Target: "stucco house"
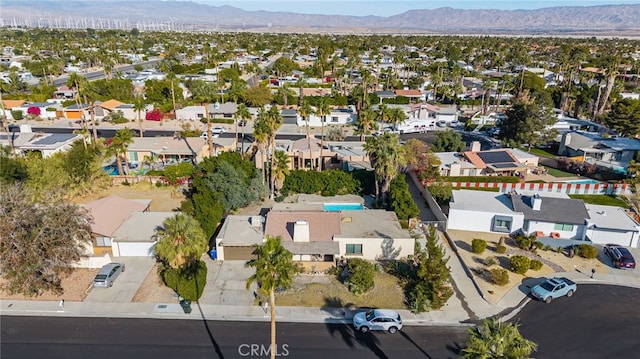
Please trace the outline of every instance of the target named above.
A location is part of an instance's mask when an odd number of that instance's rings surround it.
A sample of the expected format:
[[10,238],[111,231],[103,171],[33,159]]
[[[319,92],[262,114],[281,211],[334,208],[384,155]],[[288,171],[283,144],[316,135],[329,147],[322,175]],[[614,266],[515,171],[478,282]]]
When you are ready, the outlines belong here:
[[637,223],[623,210],[617,207],[585,204],[582,200],[572,199],[563,193],[538,193],[525,192],[500,193],[466,190],[454,190],[450,201],[447,228],[459,230],[512,234],[517,233],[534,234],[538,236],[563,239],[582,240],[600,244],[615,243],[637,247],[640,230]]
[[141,162],[147,160],[156,162],[157,161],[165,163],[174,163],[184,161],[189,161],[193,163],[199,163],[208,153],[208,147],[205,139],[197,137],[134,137],[132,142],[127,149],[127,153],[129,161],[134,162]]
[[[329,115],[320,116],[316,114],[311,114],[308,118],[304,118],[297,113],[297,126],[306,126],[308,121],[309,126],[314,127],[320,127],[324,124],[325,126],[330,125],[343,125],[355,122],[357,118],[357,114],[354,108],[349,107],[349,108],[332,108]],[[318,109],[313,108],[314,112]]]
[[264,217],[256,216],[228,216],[222,226],[216,239],[217,257],[222,260],[246,260],[252,258],[253,244],[261,244],[267,235],[281,237],[284,247],[294,254],[294,259],[298,261],[331,265],[339,258],[362,258],[370,260],[392,259],[405,257],[414,253],[414,241],[408,230],[402,229],[394,212],[382,210],[365,209],[361,202],[341,202],[344,198],[337,197],[308,201],[311,196],[301,196],[298,203],[277,203]]
[[460,152],[440,152],[435,154],[440,160],[440,175],[445,176],[494,176],[498,175],[511,176],[518,174],[526,174],[538,164],[538,157],[517,149],[502,149],[479,151],[480,143],[474,142],[470,151]]
[[196,105],[192,106],[187,106],[183,108],[175,110],[176,119],[181,121],[192,120],[199,120],[205,118],[205,106]]
[[49,157],[56,153],[69,151],[74,142],[82,140],[82,135],[70,133],[54,133],[50,134],[42,133],[34,133],[27,142],[19,145],[15,141],[14,144],[16,151],[20,153],[35,152],[40,152],[43,158]]
[[114,231],[111,243],[112,256],[155,256],[154,248],[158,240],[157,235],[157,231],[162,228],[162,224],[166,219],[174,216],[176,212],[131,212],[129,217],[121,223],[121,225]]
[[603,137],[596,133],[580,131],[572,131],[563,134],[558,151],[559,155],[570,157],[578,157],[585,162],[616,171],[622,173],[626,173],[629,164],[635,157],[640,150],[640,141],[632,138],[610,137]]
[[91,224],[92,234],[92,245],[89,250],[91,255],[102,256],[105,252],[114,255],[113,248],[113,242],[116,230],[128,219],[136,212],[145,212],[149,210],[151,200],[139,199],[141,200],[130,200],[117,196],[107,196],[83,205],[90,215],[93,220]]

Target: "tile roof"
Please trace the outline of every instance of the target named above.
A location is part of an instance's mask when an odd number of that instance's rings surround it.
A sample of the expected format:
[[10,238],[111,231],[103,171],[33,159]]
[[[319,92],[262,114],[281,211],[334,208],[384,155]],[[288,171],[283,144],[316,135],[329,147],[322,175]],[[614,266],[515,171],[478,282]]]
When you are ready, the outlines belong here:
[[116,100],[115,99],[111,99],[101,103],[100,106],[111,111],[113,111],[119,106],[124,105],[124,103]]
[[413,97],[421,97],[422,95],[423,94],[419,91],[421,90],[396,90],[395,92],[396,96]]
[[302,91],[302,95],[305,96],[327,96],[331,94],[331,92],[329,89],[321,88],[303,88]]
[[2,100],[3,105],[6,110],[21,106],[27,101],[23,100]]

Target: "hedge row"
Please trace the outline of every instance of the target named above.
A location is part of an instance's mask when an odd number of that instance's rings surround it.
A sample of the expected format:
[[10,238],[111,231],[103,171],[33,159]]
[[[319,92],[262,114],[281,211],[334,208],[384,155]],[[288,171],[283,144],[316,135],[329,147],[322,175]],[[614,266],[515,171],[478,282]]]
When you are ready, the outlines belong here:
[[466,182],[489,183],[519,183],[520,179],[516,176],[450,176],[448,177],[443,177],[442,179],[448,182]]

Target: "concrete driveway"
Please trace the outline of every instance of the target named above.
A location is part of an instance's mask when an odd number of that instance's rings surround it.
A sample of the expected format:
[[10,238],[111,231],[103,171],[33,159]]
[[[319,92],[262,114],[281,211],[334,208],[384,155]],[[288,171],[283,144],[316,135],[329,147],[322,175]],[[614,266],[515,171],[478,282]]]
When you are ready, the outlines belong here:
[[114,257],[111,261],[125,263],[125,271],[118,276],[111,288],[93,288],[87,297],[83,302],[92,303],[100,303],[104,302],[111,303],[130,303],[141,284],[155,263],[154,259],[150,257]]
[[252,306],[254,298],[253,293],[255,289],[255,283],[250,290],[245,289],[247,280],[254,272],[254,268],[245,268],[245,261],[217,261],[206,258],[205,260],[208,269],[207,276],[207,283],[202,296],[199,301],[201,304],[216,305],[225,305]]

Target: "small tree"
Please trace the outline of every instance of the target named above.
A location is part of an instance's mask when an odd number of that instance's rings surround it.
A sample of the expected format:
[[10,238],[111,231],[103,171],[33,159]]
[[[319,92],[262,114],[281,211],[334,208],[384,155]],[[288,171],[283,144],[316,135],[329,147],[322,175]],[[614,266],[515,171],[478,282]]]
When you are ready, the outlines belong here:
[[510,258],[510,270],[514,272],[515,273],[524,275],[530,268],[531,264],[531,260],[527,257],[520,255],[515,255]]
[[347,267],[348,275],[346,281],[349,291],[353,293],[357,296],[361,295],[373,288],[374,284],[375,268],[372,264],[365,260],[358,258],[353,258],[349,260]]

